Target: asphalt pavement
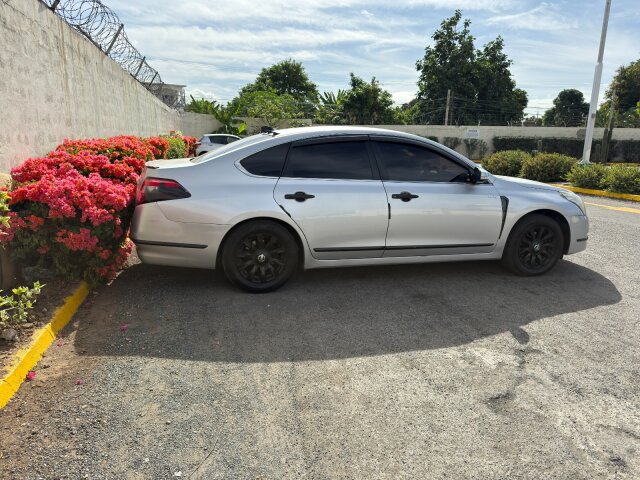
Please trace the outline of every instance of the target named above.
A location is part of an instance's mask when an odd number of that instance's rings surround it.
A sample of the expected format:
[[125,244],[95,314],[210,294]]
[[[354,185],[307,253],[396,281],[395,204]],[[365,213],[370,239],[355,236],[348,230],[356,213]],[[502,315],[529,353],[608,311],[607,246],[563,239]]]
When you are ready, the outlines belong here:
[[591,223],[588,251],[564,258],[550,274],[532,279],[513,276],[496,263],[459,263],[305,271],[273,294],[250,295],[232,288],[218,272],[133,265],[112,284],[98,289],[40,364],[36,381],[24,385],[14,400],[0,413],[0,479],[157,479],[172,478],[207,479],[416,479],[640,479],[640,293],[640,204],[586,197]]

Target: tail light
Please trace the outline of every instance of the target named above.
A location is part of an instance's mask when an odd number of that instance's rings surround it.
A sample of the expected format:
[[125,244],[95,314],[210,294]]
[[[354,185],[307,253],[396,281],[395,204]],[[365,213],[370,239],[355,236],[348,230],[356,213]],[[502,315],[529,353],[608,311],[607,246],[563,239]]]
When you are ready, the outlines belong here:
[[191,195],[186,189],[175,180],[159,178],[145,178],[138,187],[136,198],[137,205],[146,203],[177,199],[190,197]]

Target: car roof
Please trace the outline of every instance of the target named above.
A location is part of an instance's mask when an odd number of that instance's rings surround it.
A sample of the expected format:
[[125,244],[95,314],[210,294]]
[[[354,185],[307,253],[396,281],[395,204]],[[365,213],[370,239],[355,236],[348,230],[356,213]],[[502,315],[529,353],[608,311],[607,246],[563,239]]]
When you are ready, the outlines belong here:
[[229,137],[229,136],[233,137],[238,138],[236,135],[230,134],[206,134],[203,136],[212,137]]
[[423,140],[425,138],[419,136],[399,131],[389,129],[373,127],[351,126],[314,126],[310,127],[301,127],[281,129],[274,129],[273,132],[278,135],[297,137],[295,139],[312,138],[318,136],[356,135],[377,135],[394,136],[412,139]]

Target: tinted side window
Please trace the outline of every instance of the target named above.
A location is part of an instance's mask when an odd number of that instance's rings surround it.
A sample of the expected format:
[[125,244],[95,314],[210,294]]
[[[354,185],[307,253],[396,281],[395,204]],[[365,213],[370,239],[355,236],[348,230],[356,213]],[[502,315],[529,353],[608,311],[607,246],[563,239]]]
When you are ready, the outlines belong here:
[[344,179],[350,179],[371,180],[373,176],[368,153],[365,142],[361,141],[348,141],[344,142],[324,143],[292,147],[284,176],[299,178]]
[[385,171],[387,180],[404,181],[423,181],[438,182],[465,181],[468,169],[432,150],[415,145],[389,142],[377,142],[381,156],[382,164]]
[[245,170],[254,175],[280,177],[287,152],[289,148],[289,144],[282,144],[256,153],[242,160],[240,163]]

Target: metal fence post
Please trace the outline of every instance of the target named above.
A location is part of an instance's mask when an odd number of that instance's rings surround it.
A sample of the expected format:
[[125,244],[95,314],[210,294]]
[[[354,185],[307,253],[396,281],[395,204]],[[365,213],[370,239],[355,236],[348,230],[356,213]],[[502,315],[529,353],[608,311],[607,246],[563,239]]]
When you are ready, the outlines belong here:
[[116,40],[120,34],[124,26],[125,25],[121,23],[117,31],[105,52],[106,56],[107,54],[108,56]]
[[60,1],[61,0],[54,0],[54,1],[50,8],[51,10],[51,11],[55,12],[56,9]]
[[145,61],[146,57],[143,57],[134,76],[135,79],[137,79],[139,73]]

